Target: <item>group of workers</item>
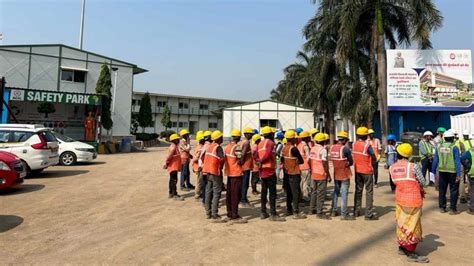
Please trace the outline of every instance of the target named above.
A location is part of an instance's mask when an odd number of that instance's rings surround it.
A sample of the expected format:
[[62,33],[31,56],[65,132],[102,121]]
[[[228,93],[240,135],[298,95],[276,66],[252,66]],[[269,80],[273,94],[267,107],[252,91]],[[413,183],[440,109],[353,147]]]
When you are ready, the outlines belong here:
[[[164,167],[169,173],[169,197],[178,200],[184,200],[177,192],[178,172],[181,172],[181,190],[195,189],[195,200],[204,202],[206,217],[216,223],[247,223],[247,220],[239,215],[239,204],[245,207],[251,206],[247,194],[250,185],[254,195],[258,194],[257,183],[261,183],[260,202],[260,218],[272,221],[285,221],[285,218],[277,214],[277,181],[283,172],[283,186],[286,196],[286,218],[303,219],[307,217],[299,208],[301,202],[309,202],[310,212],[320,219],[328,220],[340,215],[342,220],[354,220],[361,215],[361,206],[364,186],[366,190],[365,220],[378,220],[373,203],[373,188],[377,186],[378,176],[378,164],[381,158],[382,148],[380,140],[374,137],[374,130],[359,126],[356,131],[356,139],[350,149],[348,133],[343,131],[337,133],[337,143],[330,145],[329,135],[321,132],[314,128],[308,132],[301,129],[282,131],[266,126],[259,132],[251,128],[245,128],[242,133],[237,129],[231,130],[231,141],[223,148],[223,134],[219,131],[200,131],[196,134],[197,146],[191,151],[189,132],[184,130],[169,137],[171,143]],[[428,185],[426,174],[430,171],[430,184],[439,186],[439,206],[442,213],[447,212],[446,199],[447,186],[450,186],[450,214],[457,214],[457,204],[462,165],[470,183],[470,193],[472,197],[474,181],[474,166],[471,171],[474,144],[466,133],[462,139],[456,139],[455,131],[439,128],[435,139],[430,131],[424,133],[419,145],[420,164],[410,162],[413,152],[413,147],[407,143],[398,144],[394,135],[387,136],[387,144],[384,151],[386,158],[386,165],[389,170],[391,190],[395,192],[396,204],[397,232],[399,247],[399,253],[407,256],[408,260],[416,262],[427,262],[429,258],[416,254],[415,250],[422,237],[421,222],[421,212],[424,195],[423,187]],[[354,207],[350,216],[347,204],[353,165],[355,180]],[[334,178],[334,187],[330,212],[326,214],[323,209],[327,187]],[[222,190],[226,190],[226,218],[222,218],[218,212]],[[196,175],[196,188],[191,184],[189,164]],[[342,198],[341,209],[338,213],[338,197]],[[474,204],[470,204],[470,214],[474,213]],[[228,178],[226,184],[222,183],[224,174]],[[267,212],[267,200],[270,207],[270,213]],[[330,161],[334,170],[330,173]]]

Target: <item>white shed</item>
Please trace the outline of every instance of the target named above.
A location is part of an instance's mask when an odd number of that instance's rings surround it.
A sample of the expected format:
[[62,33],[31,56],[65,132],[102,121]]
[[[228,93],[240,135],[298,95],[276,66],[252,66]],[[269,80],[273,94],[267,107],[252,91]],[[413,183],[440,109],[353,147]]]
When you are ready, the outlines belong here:
[[241,131],[246,127],[255,128],[259,130],[265,126],[270,126],[287,130],[288,129],[294,129],[300,127],[305,130],[309,130],[314,127],[315,124],[313,112],[312,110],[293,105],[285,104],[270,100],[265,100],[257,102],[225,108],[223,110],[223,132],[225,137],[229,137],[231,129],[240,129]]

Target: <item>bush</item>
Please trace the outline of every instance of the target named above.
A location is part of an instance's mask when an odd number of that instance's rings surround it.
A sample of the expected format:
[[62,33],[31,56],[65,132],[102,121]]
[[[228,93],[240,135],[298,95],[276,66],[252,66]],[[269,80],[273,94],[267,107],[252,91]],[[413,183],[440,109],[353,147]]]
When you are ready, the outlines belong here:
[[154,133],[138,133],[136,134],[135,135],[137,140],[144,141],[146,141],[153,140],[158,138],[158,134]]
[[164,130],[166,131],[162,131],[160,134],[160,138],[164,138],[168,139],[170,135],[175,134],[176,132],[172,130]]

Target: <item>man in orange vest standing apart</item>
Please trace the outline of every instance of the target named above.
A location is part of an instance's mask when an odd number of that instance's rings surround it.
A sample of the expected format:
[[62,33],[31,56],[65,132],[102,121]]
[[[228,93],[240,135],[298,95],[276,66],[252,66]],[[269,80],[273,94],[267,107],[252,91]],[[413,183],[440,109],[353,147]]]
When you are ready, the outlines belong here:
[[284,185],[286,191],[287,199],[286,203],[287,207],[287,211],[286,216],[294,215],[293,217],[296,219],[303,219],[307,216],[299,212],[300,187],[301,177],[300,175],[301,171],[299,166],[304,162],[302,157],[297,147],[295,147],[296,141],[296,133],[292,130],[287,130],[284,135],[287,141],[285,145],[282,150],[282,154],[281,159],[283,164],[283,168],[285,172]]
[[207,180],[205,202],[205,207],[207,218],[212,220],[214,223],[226,222],[226,220],[221,218],[218,213],[219,202],[223,185],[222,168],[224,163],[225,155],[223,149],[220,145],[223,141],[223,133],[218,130],[212,132],[211,138],[212,142],[207,149],[204,158],[203,173],[207,174]]
[[318,218],[323,219],[330,219],[330,217],[326,216],[323,212],[324,201],[326,193],[327,182],[331,182],[331,177],[329,172],[328,155],[327,150],[325,146],[329,139],[324,133],[319,133],[315,135],[316,144],[311,150],[310,154],[311,176],[312,179],[311,190],[310,209],[312,214],[316,214]]
[[349,137],[347,132],[342,131],[337,134],[338,143],[331,146],[329,154],[329,157],[333,164],[335,185],[333,196],[332,207],[332,211],[331,216],[333,217],[337,216],[337,204],[338,198],[340,195],[342,199],[341,212],[341,220],[354,220],[355,218],[349,215],[347,208],[348,195],[350,184],[350,178],[352,177],[352,173],[350,168],[353,164],[352,156],[350,148],[346,145],[349,140]]
[[227,190],[226,197],[227,217],[234,223],[247,223],[247,220],[239,216],[238,211],[239,202],[242,195],[242,187],[243,169],[241,160],[243,156],[241,147],[239,144],[241,137],[241,132],[237,129],[233,129],[231,132],[232,141],[227,145],[224,150],[225,156],[225,173],[227,177]]
[[310,151],[309,142],[311,142],[311,138],[310,133],[306,131],[302,131],[298,137],[302,140],[297,146],[299,152],[303,159],[303,163],[299,165],[301,172],[301,181],[300,186],[302,197],[305,201],[309,201],[310,194],[311,190],[310,188],[311,184],[311,175],[309,161]]
[[242,149],[242,153],[241,162],[243,174],[242,184],[241,195],[240,201],[243,206],[249,207],[250,205],[247,195],[250,181],[250,177],[251,171],[253,167],[253,161],[251,148],[250,141],[253,135],[253,128],[248,127],[243,130],[244,135],[244,139],[242,140],[240,145]]
[[366,189],[366,207],[365,220],[376,220],[378,219],[373,210],[373,166],[372,161],[376,159],[375,153],[367,140],[369,133],[367,127],[359,127],[356,131],[357,140],[353,143],[353,156],[355,175],[356,189],[354,197],[354,217],[358,217],[360,213],[364,184]]
[[381,157],[381,153],[382,149],[381,144],[379,139],[375,137],[375,131],[372,129],[368,129],[369,136],[367,141],[368,141],[372,148],[374,152],[376,158],[377,159],[372,161],[374,180],[374,187],[377,187],[378,181],[378,163]]
[[264,138],[258,145],[258,162],[260,166],[259,176],[261,181],[261,219],[265,219],[269,217],[266,207],[267,199],[267,195],[269,192],[269,200],[271,212],[270,221],[285,221],[285,219],[277,215],[276,208],[276,199],[277,195],[276,186],[277,181],[275,167],[276,169],[276,154],[274,150],[275,145],[273,141],[274,137],[274,131],[270,126],[266,126],[260,131]]
[[169,183],[169,197],[179,201],[183,201],[184,199],[178,195],[177,190],[178,173],[181,169],[181,157],[177,146],[180,140],[180,136],[176,134],[172,134],[169,138],[171,144],[168,150],[168,154],[163,168],[167,170],[170,176]]

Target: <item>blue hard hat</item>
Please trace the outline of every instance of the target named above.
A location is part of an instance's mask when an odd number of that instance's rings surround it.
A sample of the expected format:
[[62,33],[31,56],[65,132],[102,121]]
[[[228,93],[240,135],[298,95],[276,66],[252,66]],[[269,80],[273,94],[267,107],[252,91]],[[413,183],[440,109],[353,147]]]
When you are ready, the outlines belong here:
[[259,131],[257,129],[253,129],[253,133],[255,134],[259,134]]
[[300,128],[296,128],[295,131],[298,135],[300,133],[305,130],[303,130],[303,129],[299,127]]
[[280,131],[276,133],[276,138],[279,139],[283,139],[284,137],[284,133]]
[[390,134],[387,136],[387,140],[391,140],[396,141],[396,136],[394,134]]

